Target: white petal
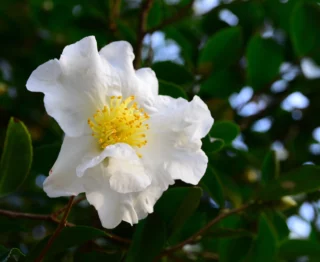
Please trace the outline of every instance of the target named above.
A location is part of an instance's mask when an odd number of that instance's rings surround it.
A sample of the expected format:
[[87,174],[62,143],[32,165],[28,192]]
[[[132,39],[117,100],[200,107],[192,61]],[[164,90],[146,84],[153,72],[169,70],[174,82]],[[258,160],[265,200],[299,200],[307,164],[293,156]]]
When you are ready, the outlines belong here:
[[28,90],[38,92],[43,92],[45,96],[44,100],[46,109],[49,115],[55,118],[65,133],[69,136],[79,136],[91,132],[87,124],[87,119],[93,115],[96,110],[103,107],[107,95],[113,95],[120,94],[120,88],[119,77],[105,61],[106,60],[100,58],[97,48],[95,37],[86,37],[80,41],[65,48],[59,60],[51,60],[40,66],[33,72],[28,80],[27,85]]
[[151,181],[148,175],[146,174],[141,162],[134,149],[127,144],[122,143],[118,143],[107,147],[102,151],[95,155],[87,155],[87,157],[83,159],[82,164],[77,167],[77,173],[79,177],[82,177],[85,173],[89,169],[96,166],[104,161],[105,166],[105,170],[106,176],[110,177],[110,185],[112,189],[120,193],[125,193],[138,192],[144,189],[150,185]]
[[132,46],[127,42],[125,41],[116,41],[107,45],[100,50],[100,55],[104,57],[108,62],[109,63],[117,69],[121,71],[126,71],[132,73],[134,70],[133,65],[134,55]]
[[107,175],[105,174],[106,170],[102,163],[91,169],[89,174],[84,177],[86,179],[85,188],[87,199],[97,210],[103,227],[108,228],[115,228],[122,220],[134,225],[141,219],[145,218],[148,213],[152,213],[154,205],[161,195],[163,191],[161,189],[154,187],[149,187],[142,192],[125,194],[114,191],[110,186]]
[[171,183],[173,179],[180,179],[186,183],[197,184],[205,173],[208,161],[207,157],[201,149],[201,140],[209,131],[213,123],[213,120],[207,107],[200,98],[196,97],[189,103],[184,99],[174,99],[170,97],[163,96],[159,96],[152,107],[147,108],[150,117],[149,121],[150,129],[150,133],[148,137],[148,144],[141,148],[142,160],[145,165],[147,172],[152,175],[152,181],[156,180],[156,183],[164,189]]
[[92,146],[94,145],[91,136],[86,137],[72,138],[66,136],[64,140],[57,160],[52,168],[48,177],[44,182],[44,190],[49,197],[53,197],[66,196],[76,195],[84,191],[82,178],[77,177],[76,172],[76,167],[80,164],[81,160],[86,154],[94,149]]
[[[160,197],[162,195],[163,191],[160,187],[151,185],[145,190],[141,192],[133,194],[133,198],[136,200],[133,202],[133,206],[137,215],[139,220],[144,219],[149,213],[153,213],[155,204]],[[129,221],[131,220],[122,219],[125,221],[129,223],[133,223]]]
[[137,69],[136,74],[137,76],[140,81],[141,85],[143,88],[141,91],[149,89],[155,97],[158,96],[159,91],[159,87],[158,80],[155,73],[152,69],[148,68],[142,68],[138,70]]
[[135,94],[137,102],[141,105],[148,99],[154,99],[158,92],[158,81],[156,77],[154,72],[149,68],[145,68],[135,71],[133,65],[134,56],[132,46],[128,42],[122,41],[114,42],[109,44],[100,50],[100,55],[104,57],[108,63],[110,63],[118,73],[120,77],[121,84],[122,90],[121,90],[123,97],[127,97]]
[[103,173],[103,169],[102,164],[90,169],[90,177],[86,177],[87,183],[84,185],[87,199],[90,204],[94,205],[99,214],[100,220],[104,228],[113,228],[117,226],[121,221],[124,213],[123,198],[124,195],[118,193],[112,190],[109,185],[108,180],[104,178]]

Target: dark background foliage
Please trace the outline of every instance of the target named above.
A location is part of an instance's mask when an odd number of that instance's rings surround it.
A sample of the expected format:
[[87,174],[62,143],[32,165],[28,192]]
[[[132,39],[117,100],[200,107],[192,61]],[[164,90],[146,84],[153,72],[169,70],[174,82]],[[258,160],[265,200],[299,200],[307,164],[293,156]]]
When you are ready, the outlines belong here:
[[[209,167],[199,186],[195,187],[178,182],[164,194],[156,205],[154,213],[134,227],[123,223],[115,229],[106,231],[101,226],[95,210],[79,195],[68,217],[68,223],[46,253],[45,261],[264,261],[320,261],[320,222],[319,218],[320,170],[316,165],[320,163],[320,99],[320,6],[317,0],[214,0],[147,0],[143,1],[133,0],[1,0],[0,7],[0,148],[2,152],[0,170],[0,261],[35,261],[44,250],[61,217],[56,213],[68,203],[66,198],[49,199],[42,190],[42,184],[59,152],[63,134],[56,122],[46,114],[43,104],[43,94],[29,93],[24,86],[34,68],[50,59],[59,57],[64,47],[90,34],[96,37],[100,48],[112,41],[127,40],[134,46],[136,56],[135,67],[152,67],[159,79],[161,94],[191,99],[196,93],[207,103],[215,120],[215,124],[207,137],[203,139],[203,148],[209,157]],[[293,198],[282,198],[289,195]]]

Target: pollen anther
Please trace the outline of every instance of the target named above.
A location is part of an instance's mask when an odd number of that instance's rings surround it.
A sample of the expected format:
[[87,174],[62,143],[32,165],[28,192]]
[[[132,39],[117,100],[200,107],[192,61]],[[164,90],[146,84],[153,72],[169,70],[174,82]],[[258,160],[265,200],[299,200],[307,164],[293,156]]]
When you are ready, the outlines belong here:
[[[135,96],[130,96],[123,100],[122,96],[111,96],[109,99],[109,103],[102,108],[97,110],[93,116],[93,119],[88,119],[88,124],[92,130],[92,136],[96,138],[102,149],[110,145],[118,143],[126,143],[136,148],[140,148],[147,144],[146,136],[146,132],[149,128],[149,124],[143,123],[150,118],[143,108],[139,108],[138,103],[134,102]],[[142,154],[137,153],[140,158]]]

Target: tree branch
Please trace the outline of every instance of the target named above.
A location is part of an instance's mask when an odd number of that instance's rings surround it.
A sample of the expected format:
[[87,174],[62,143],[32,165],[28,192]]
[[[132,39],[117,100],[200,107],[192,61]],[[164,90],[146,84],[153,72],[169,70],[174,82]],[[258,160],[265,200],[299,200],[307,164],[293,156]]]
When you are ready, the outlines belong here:
[[52,245],[55,240],[61,232],[64,227],[66,226],[67,218],[71,210],[74,198],[76,197],[72,196],[71,196],[69,200],[68,204],[64,212],[63,218],[62,219],[59,224],[57,228],[49,240],[47,244],[42,251],[38,257],[35,261],[36,262],[41,262],[44,258],[46,254]]
[[[57,217],[61,214],[67,209],[68,205],[67,205],[63,207],[52,214],[52,216]],[[80,197],[79,198],[74,200],[73,202],[73,206],[74,206],[79,203],[86,199],[86,197],[84,196]]]
[[231,215],[239,213],[250,207],[253,204],[249,203],[242,206],[238,208],[222,213],[209,222],[208,224],[193,235],[187,239],[180,243],[165,250],[160,256],[162,257],[172,253],[180,249],[187,244],[193,243],[195,241],[209,229],[214,225],[216,224],[225,218]]
[[153,1],[154,0],[145,0],[142,5],[142,10],[141,10],[139,22],[137,36],[137,41],[135,51],[135,57],[134,64],[135,68],[138,68],[140,66],[141,62],[141,56],[143,44],[143,40],[146,33],[147,21],[148,14],[151,8]]
[[[63,207],[63,208],[52,214],[41,214],[23,213],[14,211],[4,210],[0,209],[0,216],[4,216],[15,219],[26,219],[43,221],[47,221],[59,224],[62,222],[58,219],[56,214],[64,211],[66,210],[66,207]],[[130,244],[131,240],[115,235],[109,232],[105,231],[106,237],[112,240],[122,243],[126,244]],[[71,227],[76,226],[75,224],[68,222],[64,223],[67,227]],[[82,197],[74,201],[73,205],[83,200],[84,199]]]
[[109,16],[109,28],[112,32],[116,32],[117,28],[116,20],[117,20],[120,14],[121,2],[121,0],[114,0],[109,2],[110,13]]

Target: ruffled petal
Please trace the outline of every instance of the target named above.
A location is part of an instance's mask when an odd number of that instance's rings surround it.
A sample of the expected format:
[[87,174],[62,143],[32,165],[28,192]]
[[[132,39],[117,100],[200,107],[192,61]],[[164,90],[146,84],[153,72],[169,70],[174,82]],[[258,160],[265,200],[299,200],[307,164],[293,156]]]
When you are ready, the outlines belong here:
[[153,212],[153,206],[160,197],[163,191],[160,188],[151,186],[140,192],[136,193],[120,193],[115,191],[111,188],[105,166],[101,163],[89,170],[87,174],[83,177],[86,181],[84,185],[87,198],[90,204],[94,205],[98,212],[101,223],[106,228],[115,228],[122,220],[135,225],[141,219],[145,218],[147,214]]
[[[141,192],[137,193],[135,193],[133,197],[135,200],[133,203],[133,207],[137,215],[139,220],[144,219],[148,214],[153,213],[155,204],[161,196],[164,190],[163,190],[157,185],[152,185],[148,187],[148,188]],[[123,219],[123,220],[131,224],[132,224],[132,219],[127,219],[127,215]]]
[[152,180],[156,180],[156,183],[166,189],[172,183],[174,179],[179,179],[187,183],[194,184],[198,184],[205,172],[208,160],[206,155],[201,149],[201,140],[209,131],[213,123],[213,119],[208,108],[202,100],[196,96],[190,103],[184,99],[175,99],[165,96],[159,96],[152,106],[148,107],[150,131],[148,135],[148,144],[141,148],[142,159],[148,173],[152,174]]
[[118,143],[107,147],[102,151],[97,153],[96,155],[87,155],[85,159],[84,157],[82,162],[77,168],[77,173],[79,177],[82,177],[87,171],[90,172],[90,168],[94,167],[102,163],[105,165],[105,176],[110,178],[109,182],[112,189],[120,193],[128,193],[137,192],[141,191],[150,185],[151,181],[149,176],[145,172],[143,165],[133,148],[127,144],[123,143]]
[[154,99],[158,92],[158,81],[156,77],[154,72],[149,68],[145,68],[135,71],[133,65],[134,55],[132,46],[128,42],[122,41],[118,41],[109,44],[100,50],[100,55],[106,59],[113,67],[117,71],[120,78],[121,85],[122,89],[121,91],[123,97],[128,97],[135,94],[137,102],[141,105],[150,99]]
[[94,37],[86,37],[80,41],[65,48],[59,60],[51,60],[37,68],[31,75],[27,83],[27,90],[45,93],[44,103],[48,114],[55,118],[65,133],[69,136],[78,136],[91,132],[87,124],[87,119],[92,116],[97,109],[101,108],[106,104],[106,95],[120,95],[120,86],[119,77],[115,71],[100,56],[97,49],[96,41]]
[[84,185],[87,199],[89,203],[93,205],[97,209],[98,213],[102,226],[106,228],[113,228],[117,226],[121,222],[123,215],[124,211],[123,200],[124,195],[116,192],[111,189],[108,180],[103,176],[104,168],[101,164],[91,169],[89,177],[86,176],[84,177],[88,182]]
[[91,136],[75,138],[67,137],[67,135],[64,139],[58,158],[50,171],[50,174],[44,182],[43,186],[45,191],[49,197],[55,197],[77,195],[82,192],[84,192],[83,184],[83,180],[76,175],[76,166],[80,164],[81,160],[88,152],[95,151],[94,142]]

